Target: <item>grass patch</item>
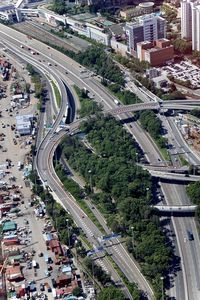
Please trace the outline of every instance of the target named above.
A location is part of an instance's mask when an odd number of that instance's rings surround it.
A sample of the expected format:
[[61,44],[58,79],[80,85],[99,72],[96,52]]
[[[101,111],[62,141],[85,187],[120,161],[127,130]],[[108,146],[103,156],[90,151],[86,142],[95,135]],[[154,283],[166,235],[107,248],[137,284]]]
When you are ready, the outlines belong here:
[[189,166],[190,165],[188,161],[181,155],[179,155],[179,158],[182,166]]
[[128,289],[130,293],[133,297],[134,300],[138,300],[141,299],[142,293],[139,289],[138,286],[134,283],[130,283],[126,276],[124,274],[119,268],[114,261],[111,256],[107,256],[108,259],[117,273],[118,273],[119,276],[122,280],[125,285]]
[[56,99],[56,101],[59,108],[61,105],[61,95],[59,90],[57,86],[54,82],[55,81],[51,80],[51,83],[53,87]]
[[161,148],[159,144],[160,143],[156,143],[158,142],[154,139],[154,141],[158,147],[161,153],[161,154],[166,161],[171,161],[171,159],[168,151],[167,148]]
[[102,106],[96,102],[88,96],[88,91],[84,89],[81,89],[75,85],[73,87],[77,94],[81,105],[81,109],[78,112],[81,118],[89,115],[94,114],[98,112],[102,111]]

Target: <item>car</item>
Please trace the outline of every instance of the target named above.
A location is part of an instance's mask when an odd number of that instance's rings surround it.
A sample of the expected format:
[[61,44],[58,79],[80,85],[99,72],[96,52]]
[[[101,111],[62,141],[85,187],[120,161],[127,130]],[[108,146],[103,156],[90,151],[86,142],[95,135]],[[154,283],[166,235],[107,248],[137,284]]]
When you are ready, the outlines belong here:
[[193,241],[194,240],[194,236],[191,230],[187,230],[187,234],[188,238],[189,241]]
[[41,283],[40,286],[40,291],[45,291],[45,288],[43,283]]

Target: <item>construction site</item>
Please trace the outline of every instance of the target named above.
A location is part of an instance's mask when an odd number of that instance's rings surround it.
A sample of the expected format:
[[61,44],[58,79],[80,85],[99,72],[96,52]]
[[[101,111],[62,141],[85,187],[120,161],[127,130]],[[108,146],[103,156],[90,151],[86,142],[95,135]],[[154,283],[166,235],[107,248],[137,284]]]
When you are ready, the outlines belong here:
[[182,134],[184,138],[190,146],[194,149],[198,151],[200,151],[200,120],[194,116],[189,114],[184,115],[180,114],[179,115],[176,120],[177,124],[178,124]]

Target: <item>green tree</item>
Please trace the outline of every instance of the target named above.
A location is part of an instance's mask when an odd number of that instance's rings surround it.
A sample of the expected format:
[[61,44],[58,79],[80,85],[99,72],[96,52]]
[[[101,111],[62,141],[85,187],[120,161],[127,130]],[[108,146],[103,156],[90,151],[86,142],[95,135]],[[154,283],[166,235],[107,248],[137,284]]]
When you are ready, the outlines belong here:
[[173,41],[173,43],[175,51],[176,52],[180,54],[191,54],[192,50],[192,46],[190,41],[187,41],[183,39],[177,39]]
[[122,292],[118,289],[112,286],[109,287],[105,288],[99,293],[99,294],[97,298],[99,300],[112,300],[110,299],[117,300],[125,300],[125,298]]
[[72,294],[77,297],[81,296],[82,292],[81,288],[79,287],[77,287],[73,289]]

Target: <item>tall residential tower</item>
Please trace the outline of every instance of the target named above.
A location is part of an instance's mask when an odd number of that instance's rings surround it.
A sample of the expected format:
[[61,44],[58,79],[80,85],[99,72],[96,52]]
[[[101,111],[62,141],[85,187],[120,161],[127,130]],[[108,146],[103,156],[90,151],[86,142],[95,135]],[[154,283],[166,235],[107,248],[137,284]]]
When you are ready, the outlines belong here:
[[192,38],[192,12],[193,2],[194,4],[195,0],[182,0],[181,3],[181,37],[186,39],[191,40]]
[[200,51],[200,0],[182,0],[181,3],[181,37],[186,39],[188,40],[192,40],[192,49],[195,50]]

